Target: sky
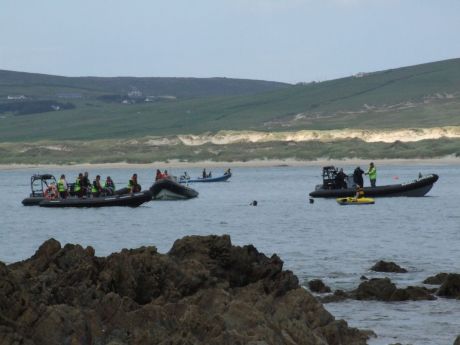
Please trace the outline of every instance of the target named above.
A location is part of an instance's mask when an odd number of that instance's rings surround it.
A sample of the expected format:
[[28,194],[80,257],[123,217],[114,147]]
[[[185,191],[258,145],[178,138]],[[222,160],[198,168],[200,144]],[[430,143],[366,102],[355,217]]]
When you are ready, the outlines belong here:
[[360,72],[368,72],[460,57],[460,0],[161,0],[82,0],[74,1],[52,0],[0,0],[0,69],[72,76],[210,77],[223,77],[271,80],[291,83],[328,80],[351,75]]

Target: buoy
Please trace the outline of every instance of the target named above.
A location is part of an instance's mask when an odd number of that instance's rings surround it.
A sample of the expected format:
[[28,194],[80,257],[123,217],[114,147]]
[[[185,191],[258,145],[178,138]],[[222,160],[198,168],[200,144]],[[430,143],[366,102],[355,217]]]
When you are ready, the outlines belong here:
[[250,205],[253,206],[257,206],[258,202],[255,200],[251,202]]

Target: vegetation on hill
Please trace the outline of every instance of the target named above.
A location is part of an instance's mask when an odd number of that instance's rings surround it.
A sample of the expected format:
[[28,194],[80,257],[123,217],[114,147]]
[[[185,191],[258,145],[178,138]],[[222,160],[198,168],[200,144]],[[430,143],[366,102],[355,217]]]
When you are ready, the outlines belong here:
[[[290,86],[258,82],[276,89],[268,92],[240,96],[209,96],[216,83],[228,86],[233,83],[252,84],[248,81],[236,81],[229,79],[179,79],[161,78],[164,85],[155,92],[164,95],[181,89],[184,97],[192,92],[201,97],[150,102],[132,102],[103,101],[100,97],[112,95],[121,87],[127,93],[134,80],[147,82],[148,78],[69,78],[7,72],[0,72],[0,95],[14,94],[29,95],[32,89],[34,96],[70,92],[69,97],[75,96],[75,90],[82,90],[82,97],[70,100],[76,108],[63,111],[54,111],[26,117],[17,117],[7,113],[0,116],[0,141],[51,140],[88,140],[118,138],[132,138],[150,135],[196,134],[221,130],[261,130],[265,131],[313,129],[362,128],[398,128],[460,125],[460,58],[438,62],[366,74],[318,83]],[[195,83],[204,83],[208,89],[203,93]],[[151,90],[145,91],[140,84],[136,84],[139,91],[147,95]],[[185,84],[178,88],[179,80]],[[239,84],[238,91],[245,88]]]
[[[0,71],[0,141],[1,163],[28,163],[115,162],[119,161],[144,162],[173,159],[186,160],[241,160],[261,158],[292,158],[303,159],[352,157],[367,158],[420,158],[459,154],[459,139],[425,140],[413,143],[368,143],[355,139],[348,139],[327,143],[316,141],[297,143],[293,142],[237,143],[225,146],[208,144],[190,148],[182,144],[165,146],[146,145],[140,138],[151,136],[167,137],[182,134],[216,133],[221,130],[279,132],[304,130],[349,129],[377,130],[407,128],[429,128],[447,126],[460,126],[460,59],[443,61],[365,74],[318,83],[291,85],[277,83],[219,78],[209,79],[177,78],[71,78],[5,71]],[[56,150],[60,144],[72,149]],[[136,139],[137,144],[131,145],[132,139]]]

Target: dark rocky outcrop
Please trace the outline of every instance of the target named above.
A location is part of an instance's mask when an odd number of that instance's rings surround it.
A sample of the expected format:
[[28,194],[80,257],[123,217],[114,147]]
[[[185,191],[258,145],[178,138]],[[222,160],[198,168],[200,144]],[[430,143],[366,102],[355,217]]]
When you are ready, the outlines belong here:
[[323,281],[319,279],[315,279],[308,282],[308,286],[311,291],[317,293],[327,293],[331,292],[331,290],[329,286],[325,285]]
[[446,279],[448,275],[448,273],[440,273],[433,276],[431,276],[424,280],[423,282],[424,284],[437,285],[441,285]]
[[454,274],[452,273],[447,275],[444,281],[440,287],[437,293],[438,296],[442,296],[443,297],[460,299],[460,274]]
[[159,254],[154,246],[120,251],[107,257],[95,257],[94,248],[68,244],[63,247],[55,240],[46,241],[30,259],[7,266],[0,262],[0,341],[1,345],[120,344],[185,344],[253,344],[358,345],[366,343],[367,334],[349,327],[344,320],[335,320],[311,294],[299,286],[297,278],[292,272],[283,270],[283,262],[275,255],[269,258],[251,246],[238,247],[232,245],[229,236],[191,236],[176,241],[168,254]]
[[382,272],[401,273],[407,273],[407,270],[401,267],[395,263],[393,262],[388,262],[381,260],[375,264],[375,265],[370,268],[370,270],[378,272]]
[[359,300],[369,300],[392,301],[421,300],[434,300],[435,298],[431,293],[431,291],[423,287],[418,287],[410,286],[403,289],[395,287],[397,286],[388,278],[375,278],[362,282],[356,290],[351,293],[351,296]]

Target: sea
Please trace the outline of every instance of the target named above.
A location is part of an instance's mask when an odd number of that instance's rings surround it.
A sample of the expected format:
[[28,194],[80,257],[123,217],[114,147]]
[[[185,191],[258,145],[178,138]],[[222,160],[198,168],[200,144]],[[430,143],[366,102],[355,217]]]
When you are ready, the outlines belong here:
[[[413,181],[420,174],[436,173],[441,177],[425,198],[377,198],[374,205],[340,206],[332,199],[316,199],[310,204],[308,195],[321,181],[321,166],[233,167],[230,182],[190,184],[200,193],[198,198],[184,201],[152,201],[137,208],[55,209],[22,206],[21,202],[30,192],[30,176],[35,173],[52,173],[57,177],[64,172],[71,183],[80,171],[74,167],[0,170],[0,204],[2,212],[0,227],[0,261],[11,263],[29,258],[45,240],[54,238],[61,242],[92,246],[98,256],[104,256],[122,249],[144,246],[156,246],[160,252],[167,253],[176,239],[191,235],[229,234],[234,245],[252,244],[260,251],[270,256],[275,253],[284,261],[284,268],[294,271],[303,287],[312,279],[320,278],[333,289],[351,290],[358,287],[362,274],[369,278],[388,277],[399,287],[422,284],[423,279],[441,272],[460,272],[460,165],[414,163],[395,165],[378,165],[378,185]],[[460,333],[460,300],[438,298],[433,301],[401,302],[349,301],[325,304],[325,308],[337,318],[346,320],[350,326],[373,330],[378,336],[369,340],[370,345],[387,345],[391,343],[426,345],[451,345]],[[131,175],[136,172],[144,189],[153,183],[156,167],[148,168],[88,168],[91,179],[98,173],[104,178],[109,174],[119,188],[125,187]],[[379,260],[393,261],[410,271],[405,274],[371,272],[369,268]],[[337,165],[350,174],[355,167],[339,161]],[[188,174],[193,177],[201,175],[201,169],[187,169]],[[183,175],[184,169],[171,169],[170,174]],[[211,169],[214,176],[222,174],[224,169]],[[250,205],[254,200],[258,202],[256,207]]]

